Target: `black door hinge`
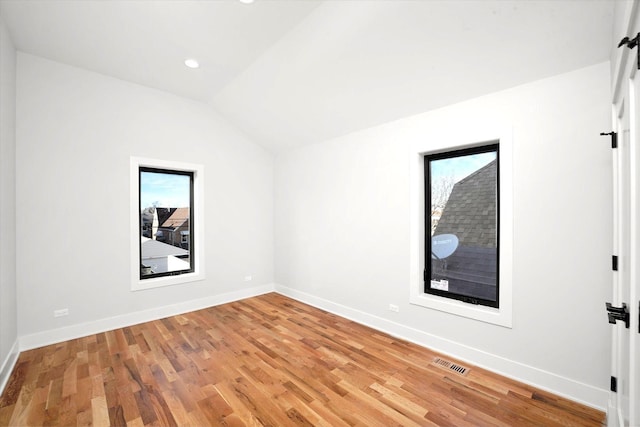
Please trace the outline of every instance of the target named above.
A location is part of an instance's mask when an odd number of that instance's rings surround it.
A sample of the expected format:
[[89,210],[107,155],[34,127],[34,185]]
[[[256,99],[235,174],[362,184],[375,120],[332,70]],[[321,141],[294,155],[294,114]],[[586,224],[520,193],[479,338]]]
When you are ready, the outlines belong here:
[[614,255],[612,255],[612,270],[614,271],[618,271],[618,256]]
[[621,307],[616,307],[612,306],[612,304],[607,302],[606,307],[608,318],[608,322],[611,324],[616,324],[617,320],[624,321],[626,329],[630,327],[630,314],[628,310],[627,305],[623,302]]
[[[632,39],[628,38],[630,37],[625,37],[619,42],[618,47],[619,48],[625,46],[630,49],[636,48],[638,45],[640,41],[640,33],[639,33]],[[638,51],[637,60],[637,66],[639,70],[640,68],[640,50]]]
[[617,392],[617,378],[613,376],[611,376],[610,381],[610,391],[615,392]]
[[603,132],[599,134],[602,136],[611,136],[611,148],[613,149],[617,148],[617,133],[613,131],[611,132],[604,133],[606,132]]

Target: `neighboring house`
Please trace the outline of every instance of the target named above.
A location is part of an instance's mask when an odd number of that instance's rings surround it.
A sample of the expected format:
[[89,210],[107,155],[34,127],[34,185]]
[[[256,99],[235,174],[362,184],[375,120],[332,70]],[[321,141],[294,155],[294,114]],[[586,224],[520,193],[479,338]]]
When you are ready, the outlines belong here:
[[188,250],[190,238],[189,208],[170,208],[148,207],[141,211],[141,236]]
[[460,243],[452,255],[443,260],[433,259],[434,272],[439,278],[449,280],[449,290],[458,293],[495,300],[496,294],[497,262],[497,200],[496,196],[497,160],[490,163],[455,184],[434,232],[434,235],[451,234],[456,235]]
[[143,209],[141,213],[141,235],[148,238],[155,238],[159,224],[157,208],[153,207],[148,207]]
[[183,258],[188,258],[189,251],[178,247],[167,244],[142,236],[141,239],[142,266],[151,268],[149,273],[162,273],[172,271],[186,270],[190,268],[190,263]]
[[159,224],[163,224],[172,214],[178,208],[168,208],[156,207],[155,209],[158,219]]
[[[190,229],[189,216],[190,218],[189,208],[157,208],[159,220],[159,226],[156,235],[156,240],[178,247],[189,250],[189,237]],[[164,216],[168,213],[168,216]]]

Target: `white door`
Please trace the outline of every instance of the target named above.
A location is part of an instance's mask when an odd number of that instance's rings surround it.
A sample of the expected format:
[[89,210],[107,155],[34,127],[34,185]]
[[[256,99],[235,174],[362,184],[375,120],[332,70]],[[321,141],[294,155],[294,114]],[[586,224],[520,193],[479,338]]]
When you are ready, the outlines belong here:
[[633,42],[640,29],[640,17],[637,1],[627,2],[624,21],[626,35],[632,40],[624,43],[618,50],[614,66],[613,105],[614,130],[617,134],[617,148],[613,149],[614,223],[613,253],[617,256],[617,267],[613,273],[613,307],[619,309],[625,304],[630,315],[628,324],[618,319],[612,327],[612,386],[607,417],[609,426],[640,426],[640,337],[639,320],[640,298],[639,272],[640,264],[640,163],[640,107],[637,100],[640,95],[638,60],[640,37]]

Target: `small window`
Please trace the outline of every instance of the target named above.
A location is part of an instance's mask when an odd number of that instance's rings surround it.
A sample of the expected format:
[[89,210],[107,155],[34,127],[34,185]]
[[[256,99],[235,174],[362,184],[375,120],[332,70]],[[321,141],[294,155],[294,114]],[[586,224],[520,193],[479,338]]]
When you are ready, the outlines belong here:
[[499,308],[499,195],[499,156],[498,143],[482,146],[426,155],[424,159],[426,208],[425,217],[425,293],[458,300],[472,304]]
[[194,176],[193,172],[154,168],[150,167],[139,167],[140,252],[140,280],[157,277],[177,275],[194,272],[194,256],[190,238],[193,227],[193,188]]
[[131,207],[130,211],[131,287],[133,291],[150,289],[165,286],[189,283],[205,279],[203,219],[204,215],[203,199],[204,189],[204,166],[190,163],[135,157],[130,158],[130,193]]

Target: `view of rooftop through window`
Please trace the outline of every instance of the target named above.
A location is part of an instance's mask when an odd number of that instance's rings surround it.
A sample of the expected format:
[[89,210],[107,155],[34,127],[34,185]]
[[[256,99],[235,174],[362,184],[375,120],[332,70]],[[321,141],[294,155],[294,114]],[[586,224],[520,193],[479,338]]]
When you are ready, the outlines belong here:
[[192,217],[193,195],[193,173],[144,167],[140,167],[139,173],[140,243],[140,279],[144,278],[180,274],[193,271],[192,251],[193,225]]
[[431,175],[431,201],[432,223],[431,233],[434,233],[435,229],[453,188],[454,184],[485,166],[496,159],[496,152],[482,153],[471,155],[434,160],[430,163]]
[[426,212],[430,229],[426,237],[426,266],[427,272],[425,292],[490,306],[498,307],[498,144],[484,146],[425,156],[425,171],[428,181],[427,198],[430,202],[430,210]]

